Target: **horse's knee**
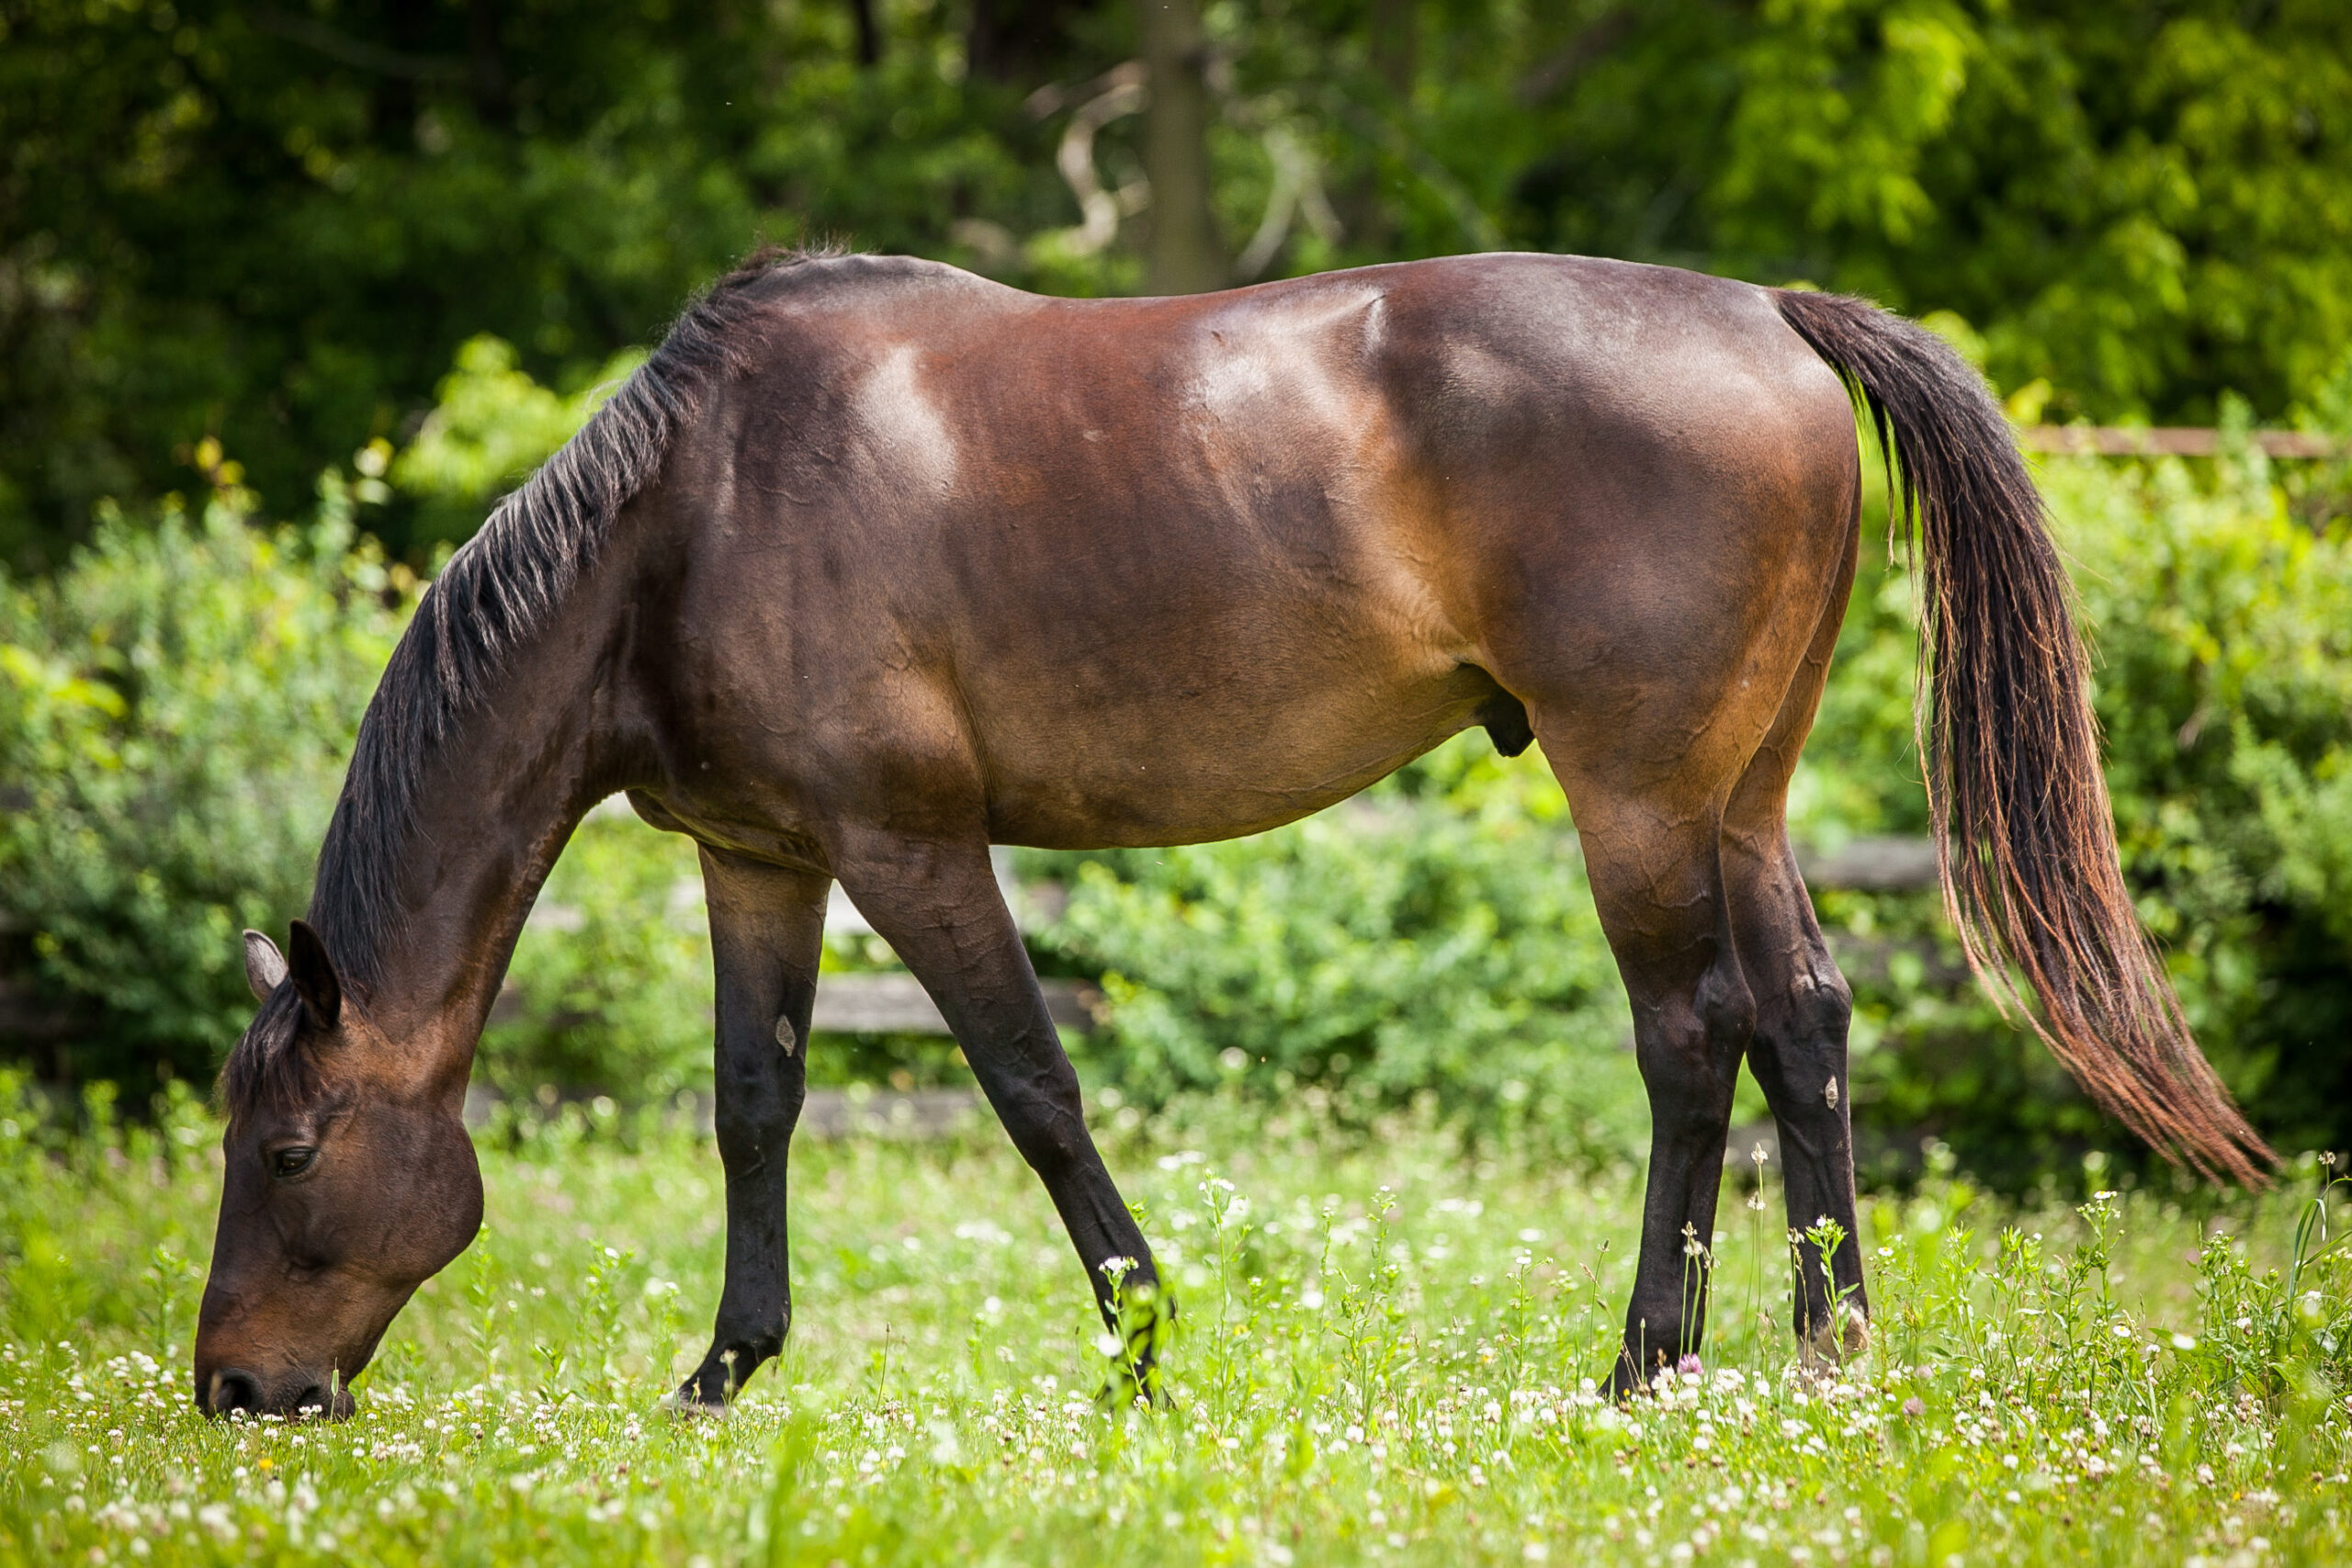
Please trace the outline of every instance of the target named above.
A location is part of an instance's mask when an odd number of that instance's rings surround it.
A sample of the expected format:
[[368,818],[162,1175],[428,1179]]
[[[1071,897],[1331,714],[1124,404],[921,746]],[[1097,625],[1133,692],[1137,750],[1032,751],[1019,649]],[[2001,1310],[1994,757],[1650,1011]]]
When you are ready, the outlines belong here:
[[1048,1108],[1037,1112],[1006,1118],[1007,1131],[1018,1152],[1042,1179],[1050,1184],[1078,1170],[1091,1157],[1093,1145],[1081,1122]]
[[781,1151],[790,1141],[805,1100],[805,1084],[799,1074],[721,1074],[714,1085],[713,1133],[723,1160],[731,1163]]

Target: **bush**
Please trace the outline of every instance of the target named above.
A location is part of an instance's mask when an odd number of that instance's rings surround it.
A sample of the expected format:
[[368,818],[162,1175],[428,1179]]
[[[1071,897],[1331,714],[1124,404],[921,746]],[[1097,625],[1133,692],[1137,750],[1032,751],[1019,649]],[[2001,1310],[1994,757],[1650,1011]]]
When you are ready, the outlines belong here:
[[[354,497],[384,491],[328,478],[311,525],[262,529],[233,485],[142,524],[117,515],[53,581],[0,586],[0,912],[44,999],[81,1010],[82,1027],[32,1055],[44,1077],[120,1081],[134,1097],[164,1074],[205,1075],[249,1014],[233,933],[244,923],[277,929],[300,907],[355,728],[417,585],[353,531]],[[1099,977],[1113,1002],[1106,1027],[1074,1045],[1089,1077],[1146,1104],[1203,1090],[1312,1102],[1360,1125],[1382,1109],[1419,1102],[1473,1130],[1529,1129],[1574,1156],[1634,1153],[1645,1121],[1623,1001],[1558,792],[1537,755],[1505,761],[1474,733],[1332,813],[1251,840],[1172,850],[1023,856],[1023,874],[1069,883],[1065,913],[1032,942],[1042,970]],[[2284,487],[2256,454],[2211,464],[2052,461],[2043,477],[2092,627],[2124,863],[2207,1050],[2264,1129],[2289,1147],[2352,1144],[2352,524],[2309,474]],[[651,1101],[707,1082],[710,996],[707,940],[691,847],[636,824],[617,806],[581,826],[513,959],[526,1008],[485,1034],[481,1080],[513,1096],[549,1084]],[[1864,1146],[1891,1172],[1934,1132],[1978,1173],[2014,1187],[2127,1138],[2075,1092],[2042,1048],[1967,985],[1934,896],[1821,891],[1816,902],[1857,994],[1855,1102]],[[1817,728],[1791,792],[1799,840],[1926,830],[1909,719],[1916,637],[1907,574],[1866,561]],[[428,442],[388,470],[420,499],[470,508],[584,412],[586,400],[489,395],[518,378],[492,345],[476,345]],[[830,1041],[810,1066],[821,1077],[942,1069],[950,1054],[933,1042]],[[888,962],[866,940],[828,953],[833,969]],[[1878,555],[1883,506],[1864,533]]]
[[[2041,475],[2094,643],[2096,691],[2125,868],[2203,1047],[2264,1131],[2286,1148],[2352,1145],[2352,534],[2343,517],[2315,526],[2299,518],[2259,455],[2242,452],[2217,463],[2051,460]],[[1900,1164],[1924,1130],[1940,1134],[1971,1168],[2012,1188],[2067,1164],[2083,1149],[2137,1147],[2075,1089],[2030,1034],[2002,1021],[1973,987],[1952,981],[1961,959],[1932,896],[1828,893],[1817,900],[1857,994],[1855,1093],[1858,1124]],[[1792,794],[1797,834],[1830,843],[1850,832],[1923,832],[1926,819],[1907,718],[1916,636],[1908,576],[1866,562],[1821,717]]]
[[304,905],[313,856],[329,818],[359,716],[404,618],[415,581],[353,532],[349,495],[330,479],[316,522],[305,528],[254,527],[246,496],[224,487],[196,513],[173,503],[150,521],[104,515],[92,543],[51,581],[0,586],[0,905],[26,947],[36,993],[79,1022],[36,1061],[48,1077],[116,1080],[141,1093],[164,1076],[206,1077],[251,1014],[237,933],[244,925],[280,931]]
[[550,876],[516,947],[509,975],[523,1004],[518,1013],[485,1030],[473,1081],[514,1100],[534,1095],[542,1087],[605,1091],[634,1103],[651,1103],[709,1083],[712,1027],[712,977],[707,927],[695,849],[688,840],[645,827],[616,798],[581,823]]
[[411,443],[390,466],[390,484],[418,502],[408,532],[418,541],[460,542],[474,532],[497,499],[522,482],[572,435],[646,357],[636,349],[614,356],[569,396],[560,395],[518,368],[517,351],[504,341],[484,333],[461,344],[450,373],[437,385],[437,402]]
[[2109,476],[2073,463],[2053,469],[2050,486],[2081,558],[2084,601],[2104,658],[2098,705],[2112,749],[2109,773],[2128,867],[2211,1054],[2262,1125],[2288,1147],[2352,1147],[2352,519],[2314,529],[2295,518],[2258,454],[2225,461],[2209,484],[2177,462]]
[[1598,923],[1563,802],[1537,757],[1505,761],[1477,734],[1458,740],[1335,811],[1255,838],[1175,849],[1027,857],[1027,870],[1070,878],[1068,910],[1037,942],[1046,962],[1100,972],[1110,1004],[1107,1025],[1082,1045],[1087,1070],[1146,1104],[1222,1085],[1270,1099],[1303,1093],[1353,1122],[1423,1096],[1476,1128],[1526,1128],[1589,1157],[1631,1154],[1644,1126],[1622,988]]
[[[196,514],[175,505],[145,521],[112,514],[62,572],[44,582],[0,586],[0,908],[18,937],[18,969],[65,1026],[55,1042],[7,1042],[49,1079],[119,1082],[136,1103],[166,1077],[208,1082],[253,1011],[236,933],[246,925],[279,933],[308,903],[316,852],[340,789],[358,720],[415,598],[417,581],[353,529],[350,491],[330,475],[309,527],[256,527],[246,494],[224,488]],[[556,870],[514,960],[524,1008],[485,1032],[478,1079],[504,1094],[529,1094],[540,1084],[618,1089],[649,1100],[707,1077],[710,1007],[707,944],[692,846],[633,822],[625,810],[584,822]]]

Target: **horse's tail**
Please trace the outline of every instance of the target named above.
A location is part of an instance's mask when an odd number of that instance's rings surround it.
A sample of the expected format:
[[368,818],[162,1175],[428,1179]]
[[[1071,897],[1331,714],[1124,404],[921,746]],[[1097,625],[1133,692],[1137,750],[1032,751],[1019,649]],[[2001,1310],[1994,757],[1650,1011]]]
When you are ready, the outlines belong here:
[[[1854,390],[1870,412],[1889,465],[1890,491],[1917,529],[1925,566],[1918,734],[1944,897],[1972,967],[1998,1003],[2017,1002],[2050,1047],[2097,1101],[2166,1156],[2208,1175],[2261,1184],[2276,1161],[2198,1049],[2122,878],[2069,586],[2035,489],[2004,417],[1981,377],[1935,334],[1855,298],[1779,290],[1779,314]],[[2041,1002],[2039,1018],[2016,987],[2021,973]]]

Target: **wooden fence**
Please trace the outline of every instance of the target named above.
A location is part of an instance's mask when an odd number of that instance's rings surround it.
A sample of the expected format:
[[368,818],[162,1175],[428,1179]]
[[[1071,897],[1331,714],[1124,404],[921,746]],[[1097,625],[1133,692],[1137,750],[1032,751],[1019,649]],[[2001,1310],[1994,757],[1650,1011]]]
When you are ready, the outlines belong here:
[[[2105,427],[2058,425],[2028,425],[2018,428],[2018,444],[2027,450],[2049,454],[2129,457],[2214,457],[2222,449],[2222,433],[2211,427]],[[2352,458],[2352,441],[2324,434],[2280,430],[2249,431],[2247,443],[2274,459]]]
[[[836,973],[820,979],[811,1027],[818,1032],[948,1033],[946,1023],[911,975],[887,973]],[[1933,887],[1937,881],[1935,845],[1930,839],[1873,837],[1855,839],[1826,853],[1800,852],[1800,865],[1810,888],[1893,893]],[[1095,987],[1068,980],[1043,981],[1048,1008],[1057,1024],[1066,1031],[1083,1032],[1095,1026],[1102,1001]],[[1033,885],[1017,890],[1015,908],[1057,906],[1057,889]],[[1858,953],[1857,959],[1867,965],[1871,955]]]
[[[905,972],[832,973],[821,977],[816,995],[812,1027],[817,1032],[936,1034],[949,1033],[945,1021],[918,981]],[[1800,852],[1800,863],[1809,886],[1818,890],[1900,891],[1933,886],[1936,877],[1933,843],[1922,839],[1861,838],[1823,853]],[[25,981],[0,975],[0,1041],[18,1049],[47,1046],[71,1036],[84,1022],[71,1011],[45,1005]],[[1053,978],[1041,983],[1051,1017],[1064,1030],[1080,1033],[1097,1026],[1102,1003],[1100,989],[1081,982]],[[1046,923],[1059,910],[1061,889],[1048,883],[1012,886],[1008,878],[1008,892],[1025,926]],[[856,932],[869,930],[845,898],[838,897],[829,911],[829,927]],[[519,1014],[525,998],[511,982],[492,1010],[492,1022],[503,1022]],[[550,911],[560,924],[566,911]]]

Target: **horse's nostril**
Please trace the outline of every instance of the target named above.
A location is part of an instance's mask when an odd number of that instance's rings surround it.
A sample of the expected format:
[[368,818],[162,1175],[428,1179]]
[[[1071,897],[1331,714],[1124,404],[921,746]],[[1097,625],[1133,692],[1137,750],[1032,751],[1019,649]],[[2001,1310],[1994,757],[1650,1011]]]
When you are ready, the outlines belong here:
[[226,1369],[214,1372],[206,1401],[210,1414],[225,1416],[237,1411],[258,1413],[261,1402],[258,1383],[254,1376],[241,1370]]
[[348,1389],[322,1382],[311,1382],[304,1387],[293,1402],[293,1414],[298,1417],[331,1420],[345,1420],[356,1413],[356,1403]]

